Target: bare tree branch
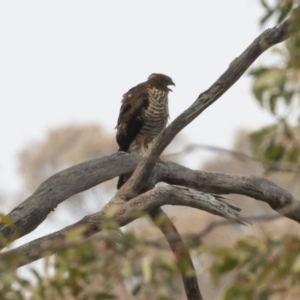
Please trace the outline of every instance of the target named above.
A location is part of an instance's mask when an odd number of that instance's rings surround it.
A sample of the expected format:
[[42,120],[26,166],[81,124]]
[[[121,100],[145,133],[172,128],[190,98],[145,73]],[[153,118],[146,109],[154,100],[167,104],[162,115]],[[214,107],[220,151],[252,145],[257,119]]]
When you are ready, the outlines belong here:
[[149,215],[164,235],[174,255],[180,269],[181,274],[186,295],[189,300],[203,300],[198,284],[195,267],[194,266],[189,252],[189,248],[185,244],[180,234],[175,226],[167,214],[163,212],[161,208],[157,209],[149,212]]
[[[58,205],[69,197],[115,177],[133,171],[141,158],[131,154],[117,153],[112,155],[89,161],[73,166],[54,175],[41,184],[35,192],[6,216],[16,225],[10,226],[5,222],[0,223],[0,232],[9,242],[25,235],[33,230],[44,221],[48,214],[55,209]],[[185,186],[208,193],[221,194],[241,194],[267,203],[275,210],[293,220],[300,222],[300,203],[287,191],[266,179],[258,176],[245,176],[213,172],[195,171],[172,162],[166,162],[157,164],[150,178],[151,186],[161,181],[171,184]],[[291,206],[293,207],[285,212],[280,211]]]
[[185,156],[192,152],[197,150],[201,150],[213,152],[220,154],[231,156],[241,161],[247,162],[254,162],[263,166],[267,168],[268,170],[273,171],[283,172],[300,173],[300,164],[289,162],[276,161],[264,160],[253,157],[242,152],[230,150],[223,148],[215,146],[208,145],[202,144],[190,144],[179,152],[163,155],[162,159],[170,159],[173,157]]
[[[85,217],[81,220],[61,230],[28,243],[15,249],[4,252],[0,254],[0,260],[4,261],[9,261],[10,266],[4,266],[4,264],[0,264],[0,273],[5,271],[9,268],[15,268],[31,262],[48,255],[54,254],[60,250],[77,245],[87,238],[102,230],[101,226],[107,217],[107,212],[110,216],[114,212],[112,219],[121,227],[129,223],[145,214],[157,209],[164,205],[182,205],[192,207],[206,211],[243,224],[244,220],[239,215],[239,208],[225,202],[222,197],[203,193],[187,188],[171,186],[164,186],[149,191],[136,197],[128,202],[119,201],[113,205],[110,203],[104,207],[101,211]],[[77,235],[70,235],[74,231],[78,233]],[[8,260],[13,256],[14,260]]]
[[290,219],[300,222],[300,202],[294,198],[289,192],[281,188],[274,183],[260,176],[248,175],[242,175],[228,174],[216,172],[195,171],[177,164],[175,163],[168,163],[169,171],[170,169],[169,176],[160,179],[170,184],[182,185],[208,193],[223,194],[238,194],[248,196],[261,201],[268,203],[272,209]]
[[[221,220],[219,221],[213,221],[207,225],[204,229],[199,232],[195,233],[190,233],[180,234],[185,241],[184,247],[188,248],[193,247],[202,243],[202,239],[214,230],[220,227],[231,226],[237,222],[229,220]],[[244,217],[244,221],[245,220],[252,223],[255,222],[271,222],[278,219],[283,217],[281,215],[269,214],[265,215],[255,216]],[[153,247],[159,249],[168,249],[164,241],[164,237],[163,238],[153,240],[149,239],[140,241],[141,244]],[[173,240],[177,241],[177,237],[170,234],[168,243]]]
[[90,189],[90,188],[115,177],[118,172],[117,169],[121,160],[122,162],[122,171],[129,172],[137,165],[138,160],[138,156],[125,157],[120,153],[91,160],[66,169],[52,176],[43,182],[32,195],[15,208],[7,215],[14,225],[12,226],[4,222],[0,223],[0,232],[9,242],[27,234],[32,231],[45,220],[49,213],[55,209],[59,204],[71,196],[83,191]]

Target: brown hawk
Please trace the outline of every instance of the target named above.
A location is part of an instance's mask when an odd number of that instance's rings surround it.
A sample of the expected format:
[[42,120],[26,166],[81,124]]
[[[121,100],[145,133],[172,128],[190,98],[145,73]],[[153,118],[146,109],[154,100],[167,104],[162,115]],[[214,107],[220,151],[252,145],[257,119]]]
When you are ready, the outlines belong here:
[[[130,89],[123,97],[117,124],[117,130],[116,139],[119,146],[119,151],[138,154],[143,154],[147,149],[149,145],[153,140],[166,126],[169,115],[168,104],[168,95],[169,91],[173,91],[167,86],[175,85],[171,78],[165,75],[156,73],[149,76],[148,80]],[[124,184],[125,180],[124,176],[120,176],[117,187],[118,189]]]

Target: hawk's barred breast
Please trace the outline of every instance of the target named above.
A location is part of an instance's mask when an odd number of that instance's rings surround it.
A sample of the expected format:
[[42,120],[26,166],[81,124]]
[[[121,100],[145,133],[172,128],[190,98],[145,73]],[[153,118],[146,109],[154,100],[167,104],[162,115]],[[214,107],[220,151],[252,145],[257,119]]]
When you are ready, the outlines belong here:
[[166,126],[168,121],[169,116],[168,103],[168,92],[160,90],[156,88],[148,88],[148,99],[149,103],[147,108],[145,111],[143,124],[139,132],[134,140],[131,144],[129,148],[129,153],[137,153],[141,154],[147,149],[149,145],[153,140]]

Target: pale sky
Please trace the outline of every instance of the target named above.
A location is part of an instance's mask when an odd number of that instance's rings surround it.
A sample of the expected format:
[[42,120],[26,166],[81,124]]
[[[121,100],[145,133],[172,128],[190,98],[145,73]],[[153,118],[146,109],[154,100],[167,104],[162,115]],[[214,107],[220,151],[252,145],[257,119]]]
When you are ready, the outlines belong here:
[[[129,1],[125,0],[89,1],[42,1],[10,1],[0,0],[0,7],[0,141],[1,145],[0,166],[0,192],[15,192],[20,186],[20,180],[17,175],[16,154],[30,142],[42,140],[49,129],[71,123],[81,123],[98,122],[113,134],[119,111],[121,97],[131,87],[145,80],[152,73],[163,73],[172,77],[176,85],[169,97],[171,121],[185,109],[224,72],[232,60],[242,52],[262,30],[257,24],[262,12],[257,0],[185,0]],[[201,143],[228,148],[232,147],[235,132],[240,128],[257,129],[270,123],[272,119],[267,112],[260,108],[251,95],[251,78],[245,74],[228,92],[182,132],[195,143]],[[268,52],[262,56],[261,61],[268,59]]]

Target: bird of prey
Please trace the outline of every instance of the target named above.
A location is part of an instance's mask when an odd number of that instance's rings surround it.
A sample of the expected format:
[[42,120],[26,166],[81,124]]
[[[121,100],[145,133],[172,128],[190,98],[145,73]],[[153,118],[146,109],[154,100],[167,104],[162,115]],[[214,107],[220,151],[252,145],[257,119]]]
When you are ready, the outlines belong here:
[[[169,116],[168,103],[168,95],[169,91],[173,91],[168,87],[171,85],[176,86],[170,77],[162,74],[154,73],[149,76],[147,81],[143,82],[132,88],[128,92],[123,95],[120,111],[116,128],[117,128],[116,140],[119,146],[119,151],[137,154],[143,154],[156,136],[166,127]],[[126,180],[124,176],[120,176],[117,187],[118,189],[123,185]]]

